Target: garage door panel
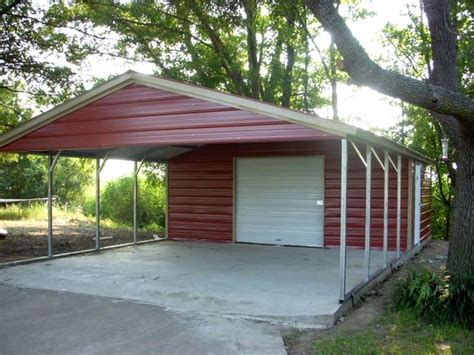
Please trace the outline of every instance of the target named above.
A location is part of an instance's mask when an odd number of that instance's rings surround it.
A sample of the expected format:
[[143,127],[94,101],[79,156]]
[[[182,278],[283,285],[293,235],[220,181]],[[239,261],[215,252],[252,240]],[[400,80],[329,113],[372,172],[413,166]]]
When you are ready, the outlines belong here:
[[262,188],[264,188],[267,193],[271,193],[271,196],[262,196],[262,201],[267,201],[271,202],[275,200],[280,201],[285,198],[290,198],[289,203],[305,203],[310,205],[315,203],[315,199],[324,197],[324,195],[320,193],[309,190],[305,192],[300,191],[302,188],[295,188],[287,187],[289,188],[274,189],[263,185],[258,188],[246,189],[243,191],[241,191],[241,197],[251,197],[256,194],[260,194]]
[[236,240],[241,242],[310,246],[319,246],[323,245],[324,195],[324,160],[322,156],[306,156],[302,157],[281,157],[239,158],[236,163]]
[[[271,229],[276,218],[278,218],[279,222],[277,226],[280,228],[284,226],[286,230],[294,229],[295,230],[305,230],[305,229],[314,231],[319,225],[319,221],[315,220],[311,221],[313,216],[298,216],[294,215],[284,216],[277,214],[275,214],[270,216],[262,217],[249,216],[241,218],[242,225],[249,225],[249,227],[242,227],[242,231],[244,228],[253,229]],[[257,227],[260,223],[261,227]]]

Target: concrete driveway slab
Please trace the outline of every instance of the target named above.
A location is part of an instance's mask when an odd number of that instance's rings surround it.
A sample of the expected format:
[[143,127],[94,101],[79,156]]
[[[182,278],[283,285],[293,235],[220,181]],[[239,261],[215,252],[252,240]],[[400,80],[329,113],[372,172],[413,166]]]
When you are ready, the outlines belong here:
[[[169,309],[273,321],[289,326],[302,327],[328,326],[333,324],[335,313],[339,307],[338,294],[339,249],[296,248],[255,245],[165,241],[158,243],[106,251],[99,254],[91,254],[17,266],[0,270],[0,282],[14,286],[80,293],[117,298],[158,305]],[[348,291],[363,279],[363,250],[347,250],[347,273]],[[381,253],[374,251],[372,259],[382,261]]]
[[168,311],[159,306],[138,304],[122,300],[74,293],[20,288],[0,284],[0,355],[53,354],[222,354],[286,354],[279,329],[268,324],[257,323],[241,319],[232,319],[186,312]]

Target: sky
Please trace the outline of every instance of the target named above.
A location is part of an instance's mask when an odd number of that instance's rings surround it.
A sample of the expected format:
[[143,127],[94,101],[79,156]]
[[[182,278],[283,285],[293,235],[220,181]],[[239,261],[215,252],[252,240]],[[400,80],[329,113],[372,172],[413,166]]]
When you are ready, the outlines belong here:
[[[400,120],[401,110],[398,101],[378,93],[370,89],[340,83],[338,87],[339,107],[340,117],[347,123],[369,130],[379,130],[393,126]],[[376,15],[348,24],[354,35],[361,43],[372,58],[379,57],[383,55],[380,43],[382,29],[388,22],[401,26],[408,24],[408,17],[403,15],[406,11],[407,4],[416,4],[415,0],[398,0],[394,1],[384,0],[361,0],[362,6]],[[130,69],[146,74],[151,74],[153,70],[153,65],[149,63],[132,63],[114,58],[95,57],[90,59],[82,74],[84,81],[89,81],[93,78],[106,78],[112,75],[120,74]],[[107,181],[131,173],[133,164],[128,162],[110,160],[104,167],[102,179]],[[323,117],[331,117],[330,107],[316,109],[316,113]],[[328,34],[322,34],[317,40],[321,43],[329,43],[330,38]]]

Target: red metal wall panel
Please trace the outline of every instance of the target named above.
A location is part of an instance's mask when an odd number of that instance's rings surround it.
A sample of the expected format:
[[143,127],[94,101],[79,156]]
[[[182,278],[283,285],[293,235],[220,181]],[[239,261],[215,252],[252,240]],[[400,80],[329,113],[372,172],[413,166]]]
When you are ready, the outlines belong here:
[[[340,141],[321,141],[315,142],[270,143],[213,145],[203,147],[170,160],[169,165],[169,237],[173,239],[206,240],[225,242],[231,242],[233,235],[233,160],[238,157],[259,156],[325,155],[325,247],[333,247],[339,245],[340,222]],[[363,248],[364,244],[365,212],[365,168],[351,148],[349,160],[348,209],[348,246]],[[373,168],[372,213],[372,247],[381,248],[383,239],[383,171],[378,167],[374,157]],[[390,183],[389,248],[396,249],[396,174],[391,168]],[[404,158],[403,163],[402,196],[402,248],[406,248],[407,192],[408,179],[407,162]]]
[[130,85],[83,107],[55,121],[48,124],[0,149],[12,152],[107,148],[130,146],[197,144],[246,142],[262,141],[260,142],[289,141],[334,138],[333,135],[280,120],[218,104],[140,85]]
[[[365,222],[365,173],[365,167],[353,149],[349,146],[348,173],[347,229],[347,242],[349,246],[364,248]],[[326,171],[326,196],[325,245],[331,247],[339,245],[340,225],[340,146],[334,147],[333,158],[338,164]],[[384,200],[384,172],[373,155],[372,162],[371,223],[371,246],[380,250],[383,246],[383,222]],[[389,217],[388,221],[389,247],[392,251],[396,248],[397,184],[397,174],[390,164],[389,185]],[[407,159],[402,159],[402,189],[401,212],[401,249],[406,249],[408,192],[408,163]],[[383,151],[377,151],[378,155],[383,161]]]

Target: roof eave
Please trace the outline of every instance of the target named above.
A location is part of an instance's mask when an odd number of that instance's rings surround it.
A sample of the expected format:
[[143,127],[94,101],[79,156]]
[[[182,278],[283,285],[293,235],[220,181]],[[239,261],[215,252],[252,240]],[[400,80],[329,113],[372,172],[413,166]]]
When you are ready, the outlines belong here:
[[391,140],[377,135],[371,132],[359,128],[353,138],[363,140],[371,143],[377,146],[385,148],[392,151],[406,156],[414,159],[423,163],[430,164],[434,163],[432,159],[421,154],[407,147],[397,143]]

